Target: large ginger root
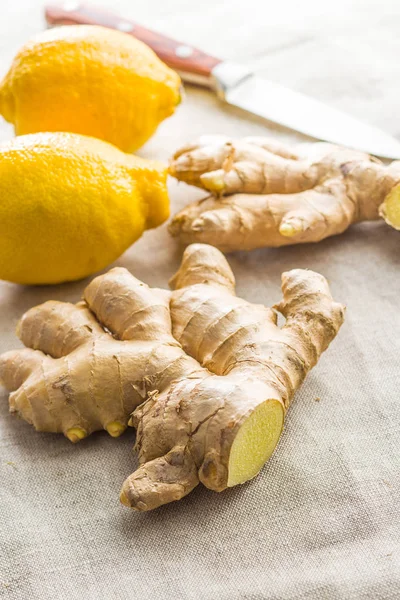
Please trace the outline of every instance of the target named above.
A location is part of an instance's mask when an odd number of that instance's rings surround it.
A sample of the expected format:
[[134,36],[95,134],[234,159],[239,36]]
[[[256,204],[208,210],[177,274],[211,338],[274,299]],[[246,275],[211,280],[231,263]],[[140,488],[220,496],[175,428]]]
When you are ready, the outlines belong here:
[[344,232],[353,223],[383,217],[393,228],[400,229],[400,160],[386,167],[378,160],[363,153],[323,143],[307,145],[305,150],[293,150],[262,138],[248,138],[241,141],[231,141],[219,136],[207,136],[192,145],[179,149],[171,160],[170,173],[177,179],[210,191],[212,195],[185,208],[174,217],[170,225],[170,233],[184,243],[203,242],[211,244],[224,251],[249,250],[261,247],[276,247],[293,244],[319,241],[327,237]]
[[285,415],[295,392],[339,330],[343,320],[344,307],[334,302],[325,279],[313,271],[295,270],[283,274],[283,301],[275,308],[286,317],[286,324],[279,329],[275,311],[236,297],[234,277],[223,255],[214,247],[197,244],[186,249],[181,267],[171,282],[172,292],[149,288],[122,268],[116,268],[93,280],[84,291],[84,301],[75,305],[59,302],[48,302],[27,312],[19,324],[18,335],[27,348],[6,353],[0,357],[0,376],[10,393],[10,408],[40,431],[62,432],[74,443],[97,430],[105,429],[113,436],[119,436],[129,423],[137,428],[137,447],[140,466],[123,484],[121,502],[142,512],[186,496],[200,481],[209,489],[220,491],[254,477],[272,453],[281,434]]

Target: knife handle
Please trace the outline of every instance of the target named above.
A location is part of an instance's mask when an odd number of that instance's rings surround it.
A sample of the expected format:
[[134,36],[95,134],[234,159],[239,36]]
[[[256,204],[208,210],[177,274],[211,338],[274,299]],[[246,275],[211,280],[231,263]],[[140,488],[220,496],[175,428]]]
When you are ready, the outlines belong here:
[[58,5],[47,5],[45,9],[45,18],[49,26],[60,25],[89,24],[100,25],[130,34],[147,45],[170,67],[179,72],[184,81],[201,85],[212,87],[211,75],[213,68],[219,64],[221,60],[205,53],[191,45],[180,42],[156,32],[150,30],[130,20],[121,18],[117,15],[92,6],[70,0]]

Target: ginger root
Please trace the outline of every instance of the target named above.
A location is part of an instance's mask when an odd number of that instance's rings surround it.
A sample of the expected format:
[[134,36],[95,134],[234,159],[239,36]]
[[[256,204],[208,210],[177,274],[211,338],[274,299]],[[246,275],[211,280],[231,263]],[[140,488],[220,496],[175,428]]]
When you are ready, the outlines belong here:
[[280,437],[286,413],[295,392],[339,330],[343,320],[344,307],[333,301],[326,279],[311,271],[296,269],[282,275],[283,299],[275,308],[285,316],[286,324],[278,328],[276,311],[235,297],[235,278],[224,256],[212,246],[196,244],[186,248],[180,269],[171,281],[172,292],[150,288],[120,267],[94,279],[84,291],[84,301],[76,305],[60,302],[47,302],[28,311],[21,320],[17,332],[26,347],[0,356],[0,378],[10,393],[10,409],[34,426],[36,430],[62,433],[75,443],[97,430],[106,429],[111,436],[118,437],[129,424],[137,428],[136,448],[139,454],[139,468],[122,484],[121,502],[142,512],[186,496],[200,481],[210,489],[220,491],[254,477],[271,455]]
[[211,244],[224,251],[249,250],[261,247],[276,247],[300,243],[317,242],[327,237],[342,233],[353,223],[382,218],[395,229],[400,229],[400,160],[386,166],[370,155],[324,143],[307,144],[304,149],[293,150],[263,138],[249,138],[236,142],[219,136],[205,136],[196,143],[178,150],[170,162],[170,174],[182,181],[209,191],[212,195],[186,207],[172,219],[169,231],[183,243],[202,242]]

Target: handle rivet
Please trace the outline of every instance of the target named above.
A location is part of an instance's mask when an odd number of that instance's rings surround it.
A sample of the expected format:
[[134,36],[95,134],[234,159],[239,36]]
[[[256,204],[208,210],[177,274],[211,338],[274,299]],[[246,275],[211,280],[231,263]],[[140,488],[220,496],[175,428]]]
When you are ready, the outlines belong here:
[[128,33],[133,31],[134,29],[134,25],[130,23],[125,21],[120,21],[116,26],[117,29],[122,32],[126,32]]
[[69,12],[73,12],[79,10],[80,6],[80,3],[72,0],[64,3],[62,7],[64,11]]
[[189,46],[185,45],[179,45],[175,50],[175,54],[180,58],[188,58],[193,55],[194,51],[194,49]]

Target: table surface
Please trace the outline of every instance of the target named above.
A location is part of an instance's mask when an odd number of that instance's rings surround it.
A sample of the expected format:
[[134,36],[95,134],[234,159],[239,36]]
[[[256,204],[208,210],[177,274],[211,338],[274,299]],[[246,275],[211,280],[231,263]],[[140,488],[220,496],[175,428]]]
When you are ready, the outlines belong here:
[[[9,599],[81,598],[224,599],[398,599],[400,586],[399,540],[400,444],[399,364],[400,346],[399,292],[400,234],[381,223],[360,224],[343,235],[315,245],[232,254],[229,259],[237,278],[238,293],[250,300],[273,305],[280,297],[280,272],[295,267],[313,268],[328,277],[335,297],[347,304],[347,323],[297,395],[277,451],[255,481],[218,495],[199,486],[187,499],[149,514],[137,514],[118,504],[119,485],[135,467],[133,429],[117,441],[98,433],[74,447],[61,436],[40,434],[8,414],[5,391],[1,397],[0,450],[0,596]],[[198,46],[218,56],[239,60],[271,78],[329,103],[400,136],[398,115],[400,3],[390,0],[281,1],[257,0],[148,1],[103,0],[103,4],[145,25]],[[221,133],[233,136],[264,134],[296,141],[299,137],[267,126],[220,104],[209,92],[192,88],[175,116],[164,123],[140,154],[165,160],[181,143],[205,133]],[[77,301],[86,282],[32,288],[0,283],[0,352],[20,345],[13,332],[18,318],[28,308],[49,299]],[[182,254],[163,227],[148,233],[116,262],[152,285],[165,287]],[[0,8],[0,74],[4,73],[17,48],[31,35],[43,28],[42,2],[15,0]],[[171,182],[172,211],[201,196],[200,191]],[[14,135],[11,127],[0,121],[0,140]]]

